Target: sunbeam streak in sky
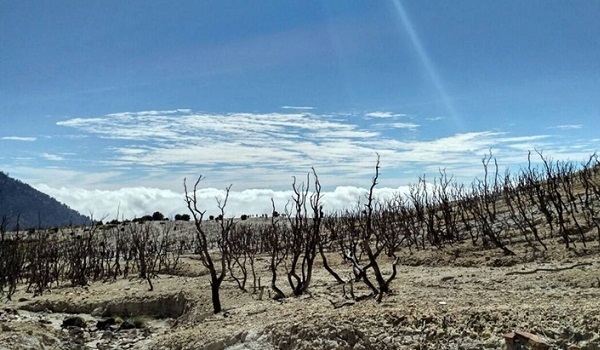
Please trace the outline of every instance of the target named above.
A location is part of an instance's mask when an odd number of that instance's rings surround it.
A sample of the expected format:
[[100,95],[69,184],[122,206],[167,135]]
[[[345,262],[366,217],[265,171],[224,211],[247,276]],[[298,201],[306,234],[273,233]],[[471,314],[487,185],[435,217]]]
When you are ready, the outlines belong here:
[[411,21],[407,12],[402,4],[401,0],[392,0],[393,4],[397,11],[402,25],[408,36],[413,46],[417,53],[419,59],[436,90],[439,94],[443,104],[456,127],[460,130],[465,130],[461,119],[447,93],[441,78],[436,71],[435,67],[423,46],[418,34],[415,29]]

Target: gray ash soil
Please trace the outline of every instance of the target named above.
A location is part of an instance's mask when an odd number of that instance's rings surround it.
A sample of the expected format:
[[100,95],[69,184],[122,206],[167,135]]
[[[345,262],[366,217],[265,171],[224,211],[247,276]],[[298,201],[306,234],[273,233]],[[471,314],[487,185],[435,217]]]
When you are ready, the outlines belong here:
[[[261,301],[256,294],[241,292],[232,281],[226,280],[222,287],[222,301],[225,312],[212,315],[208,280],[198,260],[185,258],[185,272],[174,276],[161,275],[153,282],[155,290],[150,293],[145,281],[124,279],[103,283],[95,283],[87,288],[60,287],[35,298],[21,287],[12,301],[3,301],[0,313],[0,349],[232,349],[506,349],[504,334],[518,329],[540,335],[555,349],[600,349],[600,261],[597,244],[588,243],[588,248],[566,250],[558,243],[552,244],[546,253],[526,251],[526,246],[516,246],[517,257],[505,257],[497,250],[482,250],[465,243],[439,250],[403,252],[396,280],[392,283],[393,294],[384,296],[381,304],[372,299],[355,302],[348,299],[349,286],[338,285],[324,269],[317,266],[310,294],[302,297],[290,297],[280,301],[270,300],[266,291]],[[90,316],[98,307],[105,313],[122,318],[143,317],[145,328],[123,331],[94,331],[95,324],[103,315]],[[61,329],[60,323],[72,313],[81,314],[88,323],[88,330],[82,333]],[[347,278],[351,269],[333,252],[330,257],[333,268]],[[258,260],[262,281],[269,280],[266,257]],[[368,291],[360,282],[353,285],[355,296],[365,296]],[[278,284],[289,294],[283,277]],[[390,269],[389,261],[381,265]]]

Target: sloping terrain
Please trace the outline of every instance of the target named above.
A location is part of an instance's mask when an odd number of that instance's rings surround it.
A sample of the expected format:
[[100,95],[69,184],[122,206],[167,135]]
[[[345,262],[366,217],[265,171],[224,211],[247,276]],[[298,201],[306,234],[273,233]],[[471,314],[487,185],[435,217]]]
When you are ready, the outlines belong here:
[[17,218],[20,229],[57,227],[66,226],[71,224],[76,225],[88,224],[91,220],[51,197],[18,180],[12,178],[0,171],[0,219],[4,218],[4,223],[5,229],[10,231],[15,229],[17,225]]
[[[0,344],[9,349],[73,349],[80,345],[105,349],[133,348],[138,349],[499,349],[505,348],[504,334],[517,330],[529,331],[543,337],[553,348],[596,349],[600,346],[600,262],[597,243],[586,249],[565,250],[557,244],[545,258],[535,262],[513,261],[512,266],[494,267],[494,260],[499,256],[497,251],[484,251],[466,267],[452,263],[455,250],[433,251],[403,255],[401,260],[421,259],[422,266],[400,265],[397,279],[393,283],[393,294],[386,296],[380,304],[372,298],[357,302],[348,297],[348,287],[337,284],[325,270],[319,269],[309,295],[277,301],[268,298],[267,291],[259,301],[259,295],[240,291],[231,280],[223,285],[222,296],[225,312],[212,315],[207,277],[197,259],[184,258],[185,276],[160,275],[154,282],[155,290],[149,293],[147,283],[138,279],[99,283],[83,288],[60,287],[47,294],[33,298],[21,288],[10,303],[4,304],[1,319]],[[94,326],[104,315],[89,316],[97,308],[124,319],[147,314],[146,330],[111,331],[110,335],[94,330]],[[86,315],[89,328],[82,336],[59,328],[60,321],[72,314]],[[350,267],[332,254],[330,261],[335,269],[349,273]],[[365,296],[369,291],[355,283],[354,293]],[[165,316],[160,306],[175,312],[162,321],[156,316]],[[266,260],[260,260],[261,274],[266,277]],[[471,248],[466,244],[462,249],[467,253]]]

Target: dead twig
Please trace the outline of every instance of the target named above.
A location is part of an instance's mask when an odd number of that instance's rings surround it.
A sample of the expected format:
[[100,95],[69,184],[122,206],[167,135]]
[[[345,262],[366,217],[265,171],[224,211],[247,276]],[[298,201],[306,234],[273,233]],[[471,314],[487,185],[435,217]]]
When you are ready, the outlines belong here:
[[538,268],[533,270],[527,271],[514,271],[506,273],[507,277],[509,275],[522,275],[533,274],[539,272],[556,272],[568,270],[583,266],[590,266],[593,264],[591,263],[578,263],[571,266],[564,267],[558,268]]

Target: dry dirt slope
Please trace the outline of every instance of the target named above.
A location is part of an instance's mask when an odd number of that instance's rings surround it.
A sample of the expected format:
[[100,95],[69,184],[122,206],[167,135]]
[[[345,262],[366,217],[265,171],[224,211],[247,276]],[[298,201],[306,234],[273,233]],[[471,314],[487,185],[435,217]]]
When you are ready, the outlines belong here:
[[[155,282],[155,291],[148,293],[146,284],[137,280],[120,280],[108,283],[96,283],[85,289],[61,288],[36,298],[20,290],[11,302],[4,302],[0,316],[0,349],[318,349],[505,349],[504,333],[516,330],[525,330],[542,336],[555,349],[600,349],[600,260],[597,246],[567,251],[556,243],[549,253],[533,262],[525,256],[507,261],[496,251],[480,251],[476,255],[468,245],[435,252],[429,251],[403,256],[397,279],[392,284],[394,295],[386,296],[381,304],[369,300],[354,302],[344,299],[341,285],[336,285],[324,269],[318,269],[310,295],[299,298],[288,298],[280,302],[271,300],[265,294],[263,300],[258,300],[258,295],[240,292],[232,282],[224,282],[222,293],[225,312],[216,316],[211,313],[208,280],[197,261],[186,258],[187,276],[161,276]],[[125,319],[132,315],[165,315],[166,310],[174,310],[168,319],[145,318],[146,329],[102,332],[94,330],[95,322],[102,317],[89,315],[99,307],[111,314]],[[92,330],[79,333],[60,329],[60,321],[68,316],[62,312],[82,314]],[[349,272],[348,267],[331,255],[336,270]],[[359,283],[354,289],[357,295],[366,294]],[[470,253],[461,254],[457,249]],[[261,262],[266,268],[266,259]],[[418,263],[422,266],[409,266]]]

